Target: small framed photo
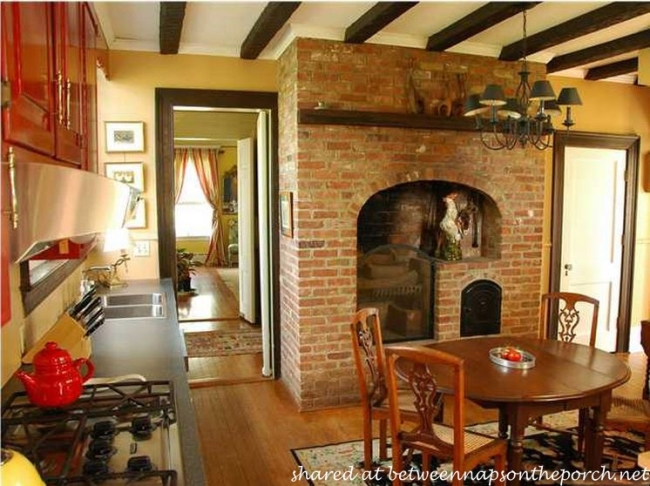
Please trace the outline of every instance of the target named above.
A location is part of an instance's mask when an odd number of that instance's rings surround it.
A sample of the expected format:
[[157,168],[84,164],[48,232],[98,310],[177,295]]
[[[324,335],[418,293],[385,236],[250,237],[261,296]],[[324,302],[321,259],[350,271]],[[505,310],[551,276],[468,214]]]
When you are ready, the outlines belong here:
[[105,163],[105,173],[108,178],[125,183],[143,192],[144,192],[144,181],[143,164],[140,162],[136,162],[132,163]]
[[133,216],[130,220],[126,221],[124,225],[125,228],[134,229],[141,229],[146,228],[146,208],[145,199],[142,197],[140,197],[137,202]]
[[144,152],[144,122],[105,122],[106,145],[105,149],[107,153],[116,152]]
[[282,191],[279,193],[280,211],[280,226],[282,235],[284,235],[293,238],[293,216],[292,193],[288,191]]

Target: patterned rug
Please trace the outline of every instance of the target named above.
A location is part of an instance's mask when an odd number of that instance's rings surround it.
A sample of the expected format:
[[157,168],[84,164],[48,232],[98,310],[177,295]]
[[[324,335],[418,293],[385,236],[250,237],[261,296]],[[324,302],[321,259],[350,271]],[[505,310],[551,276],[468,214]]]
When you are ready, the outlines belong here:
[[[642,472],[629,457],[635,457],[643,448],[643,438],[638,434],[606,431],[605,446],[603,464],[607,471],[616,471],[609,481],[594,482],[592,478],[580,478],[577,472],[582,471],[583,462],[576,452],[576,436],[566,433],[542,432],[538,429],[528,428],[524,442],[524,469],[530,472],[529,481],[522,477],[521,486],[592,485],[598,484],[603,485],[623,484],[648,485],[650,475],[646,475],[645,481],[628,481],[621,479],[621,475],[635,473],[639,476]],[[391,483],[385,474],[379,474],[364,481],[362,475],[363,441],[348,442],[291,450],[298,466],[293,475],[306,479],[308,484],[316,486],[355,485],[366,485],[389,486]],[[495,483],[488,480],[492,468],[482,466],[474,470],[474,481],[465,481],[465,485],[483,486]],[[498,425],[492,423],[470,427],[477,432],[496,434]],[[433,469],[440,473],[452,473],[450,464],[435,464]],[[419,455],[414,455],[411,467],[415,474],[422,469]],[[432,484],[436,486],[446,486],[451,483],[441,480],[435,480]],[[561,480],[559,474],[572,474],[572,478]],[[391,466],[390,461],[380,464],[387,468]],[[372,449],[378,451],[378,439]],[[540,475],[541,469],[547,474],[543,479]],[[556,477],[550,476],[557,470]]]
[[229,331],[212,331],[190,332],[185,333],[185,339],[188,355],[188,357],[212,357],[225,356],[239,354],[253,354],[262,352],[262,342],[261,329],[240,330]]

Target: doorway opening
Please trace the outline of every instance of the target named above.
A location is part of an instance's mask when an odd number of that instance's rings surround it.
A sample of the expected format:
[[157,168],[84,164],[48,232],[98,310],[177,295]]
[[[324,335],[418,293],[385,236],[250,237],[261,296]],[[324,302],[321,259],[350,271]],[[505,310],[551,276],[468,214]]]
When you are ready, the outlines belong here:
[[[278,376],[279,354],[273,352],[279,339],[276,310],[277,269],[272,268],[277,250],[277,212],[271,201],[277,199],[277,95],[270,93],[231,92],[195,90],[157,89],[157,188],[161,278],[169,277],[177,281],[176,264],[181,253],[190,254],[195,264],[188,291],[177,287],[177,306],[179,322],[185,334],[189,360],[189,378],[192,386],[251,381]],[[248,140],[248,147],[256,147],[255,151],[242,148],[242,140]],[[211,166],[211,173],[206,174],[206,166]]]
[[[638,350],[640,341],[637,323],[631,323],[631,309],[639,153],[639,137],[573,132],[556,132],[554,142],[550,282],[549,291],[571,291],[594,295],[608,311],[602,313],[597,333],[611,335],[610,341],[601,345],[609,351],[624,352]],[[579,200],[588,201],[589,197],[603,209],[591,207],[580,209]],[[555,335],[557,323],[549,322],[548,327],[549,336]],[[607,236],[602,232],[603,223],[609,228],[619,228]],[[598,194],[578,194],[598,190]],[[586,185],[582,184],[589,178],[594,178]],[[576,248],[575,241],[584,243]]]

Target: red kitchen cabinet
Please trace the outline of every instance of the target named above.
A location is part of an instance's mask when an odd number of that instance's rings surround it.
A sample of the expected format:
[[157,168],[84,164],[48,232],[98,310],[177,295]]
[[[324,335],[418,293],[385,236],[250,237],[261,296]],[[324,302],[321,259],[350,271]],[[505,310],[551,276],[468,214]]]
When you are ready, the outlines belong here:
[[2,20],[2,58],[3,108],[2,113],[3,129],[3,139],[7,142],[12,142],[46,155],[55,155],[55,135],[54,116],[55,104],[51,84],[54,58],[53,50],[52,13],[51,5],[47,3],[3,2],[1,6]]
[[97,173],[98,167],[97,92],[97,77],[98,57],[101,50],[100,43],[99,28],[95,21],[88,3],[83,3],[82,8],[83,42],[83,65],[85,69],[82,97],[83,102],[86,108],[82,112],[83,119],[81,124],[84,128],[83,139],[85,143],[83,153],[83,167],[87,170]]
[[96,137],[96,82],[95,77],[97,27],[87,2],[2,2],[2,65],[3,99],[3,141],[21,146],[50,157],[54,163],[62,162],[81,168],[88,168],[89,150],[97,150],[96,139],[89,143],[89,137]]
[[83,100],[84,65],[83,46],[82,4],[75,2],[58,2],[53,4],[54,13],[55,59],[54,85],[56,92],[56,135],[55,158],[81,166],[84,162],[83,151],[84,140],[83,113],[85,106]]

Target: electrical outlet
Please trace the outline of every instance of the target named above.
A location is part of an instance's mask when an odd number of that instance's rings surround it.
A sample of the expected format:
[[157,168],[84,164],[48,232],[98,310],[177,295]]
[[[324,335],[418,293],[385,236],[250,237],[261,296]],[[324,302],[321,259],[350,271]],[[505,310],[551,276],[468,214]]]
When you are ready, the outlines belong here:
[[135,241],[133,252],[133,257],[144,257],[150,255],[150,241],[141,240],[139,241]]

